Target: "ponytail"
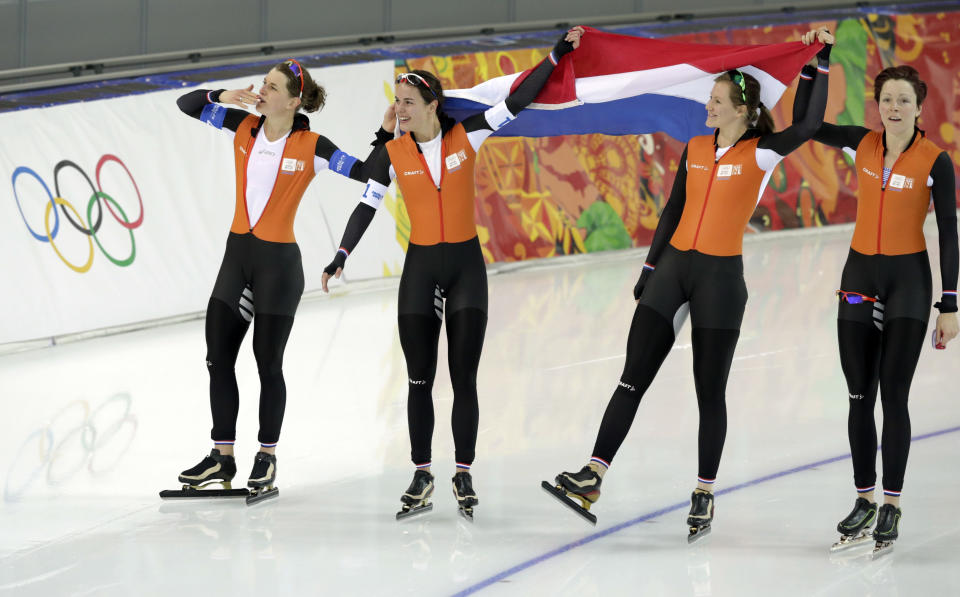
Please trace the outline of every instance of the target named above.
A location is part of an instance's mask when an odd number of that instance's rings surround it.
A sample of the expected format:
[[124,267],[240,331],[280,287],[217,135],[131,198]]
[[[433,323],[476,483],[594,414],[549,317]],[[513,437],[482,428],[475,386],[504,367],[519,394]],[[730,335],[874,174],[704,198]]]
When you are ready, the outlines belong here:
[[304,70],[304,89],[301,98],[301,109],[305,112],[309,113],[314,112],[320,109],[325,105],[326,97],[326,92],[324,87],[315,82],[306,70]]
[[760,101],[757,110],[758,111],[754,113],[756,121],[751,125],[754,127],[763,135],[775,132],[775,124],[772,115],[765,105]]
[[317,111],[325,105],[326,93],[325,88],[316,83],[307,69],[302,67],[296,60],[291,59],[277,64],[273,68],[284,75],[287,81],[286,90],[293,97],[299,97],[301,101],[300,109],[308,113]]

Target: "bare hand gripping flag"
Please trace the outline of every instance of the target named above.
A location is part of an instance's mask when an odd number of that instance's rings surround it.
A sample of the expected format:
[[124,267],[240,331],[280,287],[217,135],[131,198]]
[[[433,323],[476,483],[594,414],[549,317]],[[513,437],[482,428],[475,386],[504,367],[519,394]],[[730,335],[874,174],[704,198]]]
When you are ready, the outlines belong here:
[[[493,134],[501,136],[525,136],[534,137],[596,133],[623,135],[662,131],[681,141],[712,131],[705,124],[705,107],[717,75],[731,69],[738,69],[757,78],[762,87],[761,100],[768,108],[774,106],[805,63],[823,46],[819,43],[806,46],[799,42],[764,45],[726,45],[682,43],[607,33],[587,27],[580,48],[563,57],[535,101],[513,121]],[[528,74],[530,70],[489,80],[469,89],[445,91],[444,112],[458,120],[482,111],[502,101]]]

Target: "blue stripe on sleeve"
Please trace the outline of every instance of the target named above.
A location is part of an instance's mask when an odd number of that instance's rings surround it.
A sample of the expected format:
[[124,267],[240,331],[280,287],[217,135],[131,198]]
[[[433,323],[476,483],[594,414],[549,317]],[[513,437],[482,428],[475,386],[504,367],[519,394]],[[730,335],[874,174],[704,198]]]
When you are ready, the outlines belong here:
[[227,113],[227,108],[218,104],[207,104],[203,109],[201,113],[200,120],[218,129],[222,129],[224,120]]
[[353,166],[358,160],[352,156],[338,149],[332,155],[329,162],[329,168],[333,171],[344,176],[349,176]]

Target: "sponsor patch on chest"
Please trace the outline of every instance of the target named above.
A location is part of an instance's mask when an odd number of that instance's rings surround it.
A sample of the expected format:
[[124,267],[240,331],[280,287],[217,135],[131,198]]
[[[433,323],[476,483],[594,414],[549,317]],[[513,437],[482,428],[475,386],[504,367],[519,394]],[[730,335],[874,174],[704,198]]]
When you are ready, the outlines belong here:
[[893,190],[908,190],[914,188],[914,179],[903,175],[895,174],[891,174],[889,181],[889,188]]
[[717,179],[727,179],[735,175],[742,175],[742,164],[724,164],[717,167]]
[[467,159],[467,155],[465,150],[461,150],[456,153],[451,154],[445,157],[445,165],[448,172],[452,172],[458,170]]
[[281,166],[281,172],[289,172],[291,173],[296,172],[303,171],[305,167],[304,161],[293,158],[283,158]]

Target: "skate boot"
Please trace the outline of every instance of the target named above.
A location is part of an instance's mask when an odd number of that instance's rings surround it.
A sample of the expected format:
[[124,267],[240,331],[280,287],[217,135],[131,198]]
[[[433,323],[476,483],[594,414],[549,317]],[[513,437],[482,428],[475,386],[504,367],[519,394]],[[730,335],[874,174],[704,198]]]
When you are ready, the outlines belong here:
[[432,474],[424,470],[417,469],[415,472],[412,482],[400,499],[403,504],[401,511],[396,514],[396,520],[403,520],[432,510],[433,504],[428,501],[434,490],[434,478]]
[[472,478],[469,472],[464,470],[456,473],[452,479],[453,492],[458,502],[458,511],[460,515],[468,521],[473,522],[473,506],[477,505],[479,502],[472,486]]
[[277,497],[279,492],[278,488],[274,487],[277,471],[277,460],[275,454],[271,454],[260,451],[258,451],[255,457],[253,467],[248,480],[247,485],[251,489],[250,494],[246,501],[248,506],[264,500]]
[[540,486],[551,495],[589,522],[595,525],[597,521],[596,516],[589,512],[590,506],[598,500],[600,495],[601,477],[594,469],[587,465],[575,473],[563,472],[556,476],[554,486],[544,480]]
[[831,546],[831,551],[835,552],[864,543],[871,538],[870,531],[876,521],[878,506],[859,496],[851,513],[838,524],[837,529],[841,536],[839,540]]
[[691,506],[687,521],[689,528],[688,543],[692,543],[708,535],[711,531],[712,520],[714,515],[714,498],[713,494],[705,491],[695,490],[691,496]]
[[[201,498],[224,497],[242,497],[248,494],[247,489],[232,489],[231,482],[237,472],[235,460],[232,455],[222,455],[218,449],[212,449],[210,454],[195,466],[180,473],[178,479],[183,485],[180,490],[164,490],[160,492],[160,498]],[[220,487],[212,489],[203,488],[218,483]]]
[[873,532],[873,537],[876,543],[872,555],[876,557],[892,550],[894,541],[898,538],[899,521],[902,515],[901,509],[891,504],[884,504],[878,511],[876,527]]

